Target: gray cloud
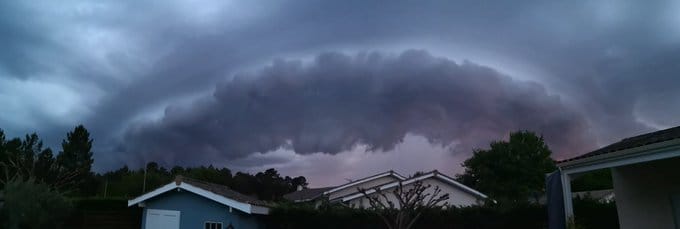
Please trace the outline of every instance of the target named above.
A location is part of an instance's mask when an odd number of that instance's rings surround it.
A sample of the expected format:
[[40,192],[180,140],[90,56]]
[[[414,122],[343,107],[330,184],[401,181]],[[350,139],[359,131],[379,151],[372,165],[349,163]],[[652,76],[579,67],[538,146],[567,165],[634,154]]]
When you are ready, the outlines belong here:
[[433,144],[454,147],[455,151],[469,153],[473,147],[479,147],[514,130],[526,129],[542,133],[559,154],[583,150],[593,146],[594,142],[588,132],[588,125],[584,117],[562,104],[558,96],[548,94],[540,84],[514,80],[490,68],[469,62],[458,64],[448,59],[435,57],[424,51],[410,50],[397,55],[389,55],[373,52],[350,56],[334,52],[321,54],[309,63],[292,60],[277,60],[271,65],[252,73],[240,74],[218,86],[211,97],[202,99],[189,106],[169,106],[161,121],[134,125],[125,136],[126,153],[139,156],[147,160],[161,161],[172,164],[188,161],[206,163],[215,158],[237,159],[256,153],[264,153],[281,148],[288,148],[299,154],[309,154],[319,152],[334,154],[350,150],[359,145],[366,145],[369,151],[390,151],[409,134],[423,136]]

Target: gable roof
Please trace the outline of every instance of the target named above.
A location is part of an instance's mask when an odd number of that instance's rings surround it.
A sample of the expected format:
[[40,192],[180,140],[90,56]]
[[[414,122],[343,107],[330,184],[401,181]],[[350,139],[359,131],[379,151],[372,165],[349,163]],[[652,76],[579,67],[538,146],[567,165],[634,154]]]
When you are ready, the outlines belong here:
[[128,201],[128,207],[142,202],[172,190],[179,189],[185,190],[212,200],[225,205],[239,210],[249,214],[268,214],[269,209],[265,202],[253,197],[248,196],[232,190],[225,186],[188,178],[181,176],[177,176],[173,182]]
[[313,200],[323,195],[323,193],[336,187],[324,187],[322,188],[314,188],[304,189],[290,193],[284,195],[283,197],[288,200],[296,202],[301,202]]
[[327,195],[344,189],[352,186],[367,182],[388,176],[392,176],[398,179],[399,180],[406,180],[406,178],[392,170],[389,170],[389,171],[381,173],[371,176],[354,181],[352,181],[347,183],[323,192],[323,195]]
[[[402,185],[406,185],[427,179],[434,178],[459,189],[476,197],[482,199],[488,198],[489,197],[480,192],[462,184],[456,181],[452,178],[440,173],[436,169],[434,171],[404,180],[398,181],[393,182],[369,189],[367,189],[366,194],[370,194],[376,192],[376,189],[380,190],[384,190],[396,187],[401,183]],[[364,196],[364,193],[357,193],[342,198],[343,202],[349,201]]]
[[179,180],[197,187],[217,194],[226,197],[242,202],[252,204],[265,206],[266,204],[265,202],[254,197],[242,194],[231,189],[226,186],[207,182],[202,181],[181,176],[176,177],[176,181]]
[[624,139],[591,152],[572,158],[558,162],[558,165],[571,164],[571,162],[581,161],[596,156],[605,157],[614,153],[625,150],[659,143],[665,142],[677,139],[680,139],[680,126],[675,127],[658,131],[635,136]]

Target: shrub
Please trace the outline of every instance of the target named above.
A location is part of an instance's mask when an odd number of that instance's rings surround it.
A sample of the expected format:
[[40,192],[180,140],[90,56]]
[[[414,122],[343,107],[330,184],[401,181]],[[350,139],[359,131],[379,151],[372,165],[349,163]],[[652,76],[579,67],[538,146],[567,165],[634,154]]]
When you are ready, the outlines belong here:
[[603,203],[596,200],[585,198],[587,199],[577,198],[573,200],[576,227],[583,228],[614,229],[619,228],[617,211],[615,203]]
[[46,184],[38,182],[31,178],[27,180],[16,178],[6,183],[3,192],[5,201],[0,212],[3,228],[56,228],[60,227],[64,220],[69,214],[71,208],[71,204],[62,194],[51,188]]

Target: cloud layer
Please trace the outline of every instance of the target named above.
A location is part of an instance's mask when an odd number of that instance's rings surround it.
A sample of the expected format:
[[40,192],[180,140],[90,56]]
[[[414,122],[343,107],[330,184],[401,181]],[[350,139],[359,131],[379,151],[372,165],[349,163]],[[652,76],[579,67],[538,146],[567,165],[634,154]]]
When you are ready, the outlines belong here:
[[282,148],[291,150],[299,154],[325,153],[332,154],[353,150],[356,146],[365,146],[368,151],[390,151],[409,134],[425,137],[432,144],[451,147],[453,151],[470,153],[473,147],[481,147],[511,131],[525,129],[543,133],[557,153],[582,150],[594,146],[594,140],[589,134],[585,118],[563,104],[558,96],[548,94],[542,86],[533,82],[517,81],[490,68],[469,62],[457,63],[449,59],[435,57],[424,51],[410,50],[396,55],[373,52],[350,55],[334,52],[323,53],[307,63],[299,60],[279,60],[253,73],[240,74],[217,86],[213,95],[199,100],[188,106],[169,106],[160,121],[135,125],[125,134],[125,153],[170,164],[181,164],[187,161],[194,163],[208,163],[215,158],[236,159],[255,153],[265,153]]

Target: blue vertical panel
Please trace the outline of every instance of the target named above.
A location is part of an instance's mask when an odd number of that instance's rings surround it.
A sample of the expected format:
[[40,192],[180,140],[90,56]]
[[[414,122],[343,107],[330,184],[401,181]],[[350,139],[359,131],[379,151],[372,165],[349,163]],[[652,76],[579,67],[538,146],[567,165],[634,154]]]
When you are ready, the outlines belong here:
[[680,229],[680,194],[676,194],[671,196],[671,200],[673,212],[674,221],[675,225],[675,229]]
[[555,171],[546,178],[546,195],[547,199],[548,221],[548,225],[549,229],[565,229],[566,227],[563,193],[561,177],[561,171]]

